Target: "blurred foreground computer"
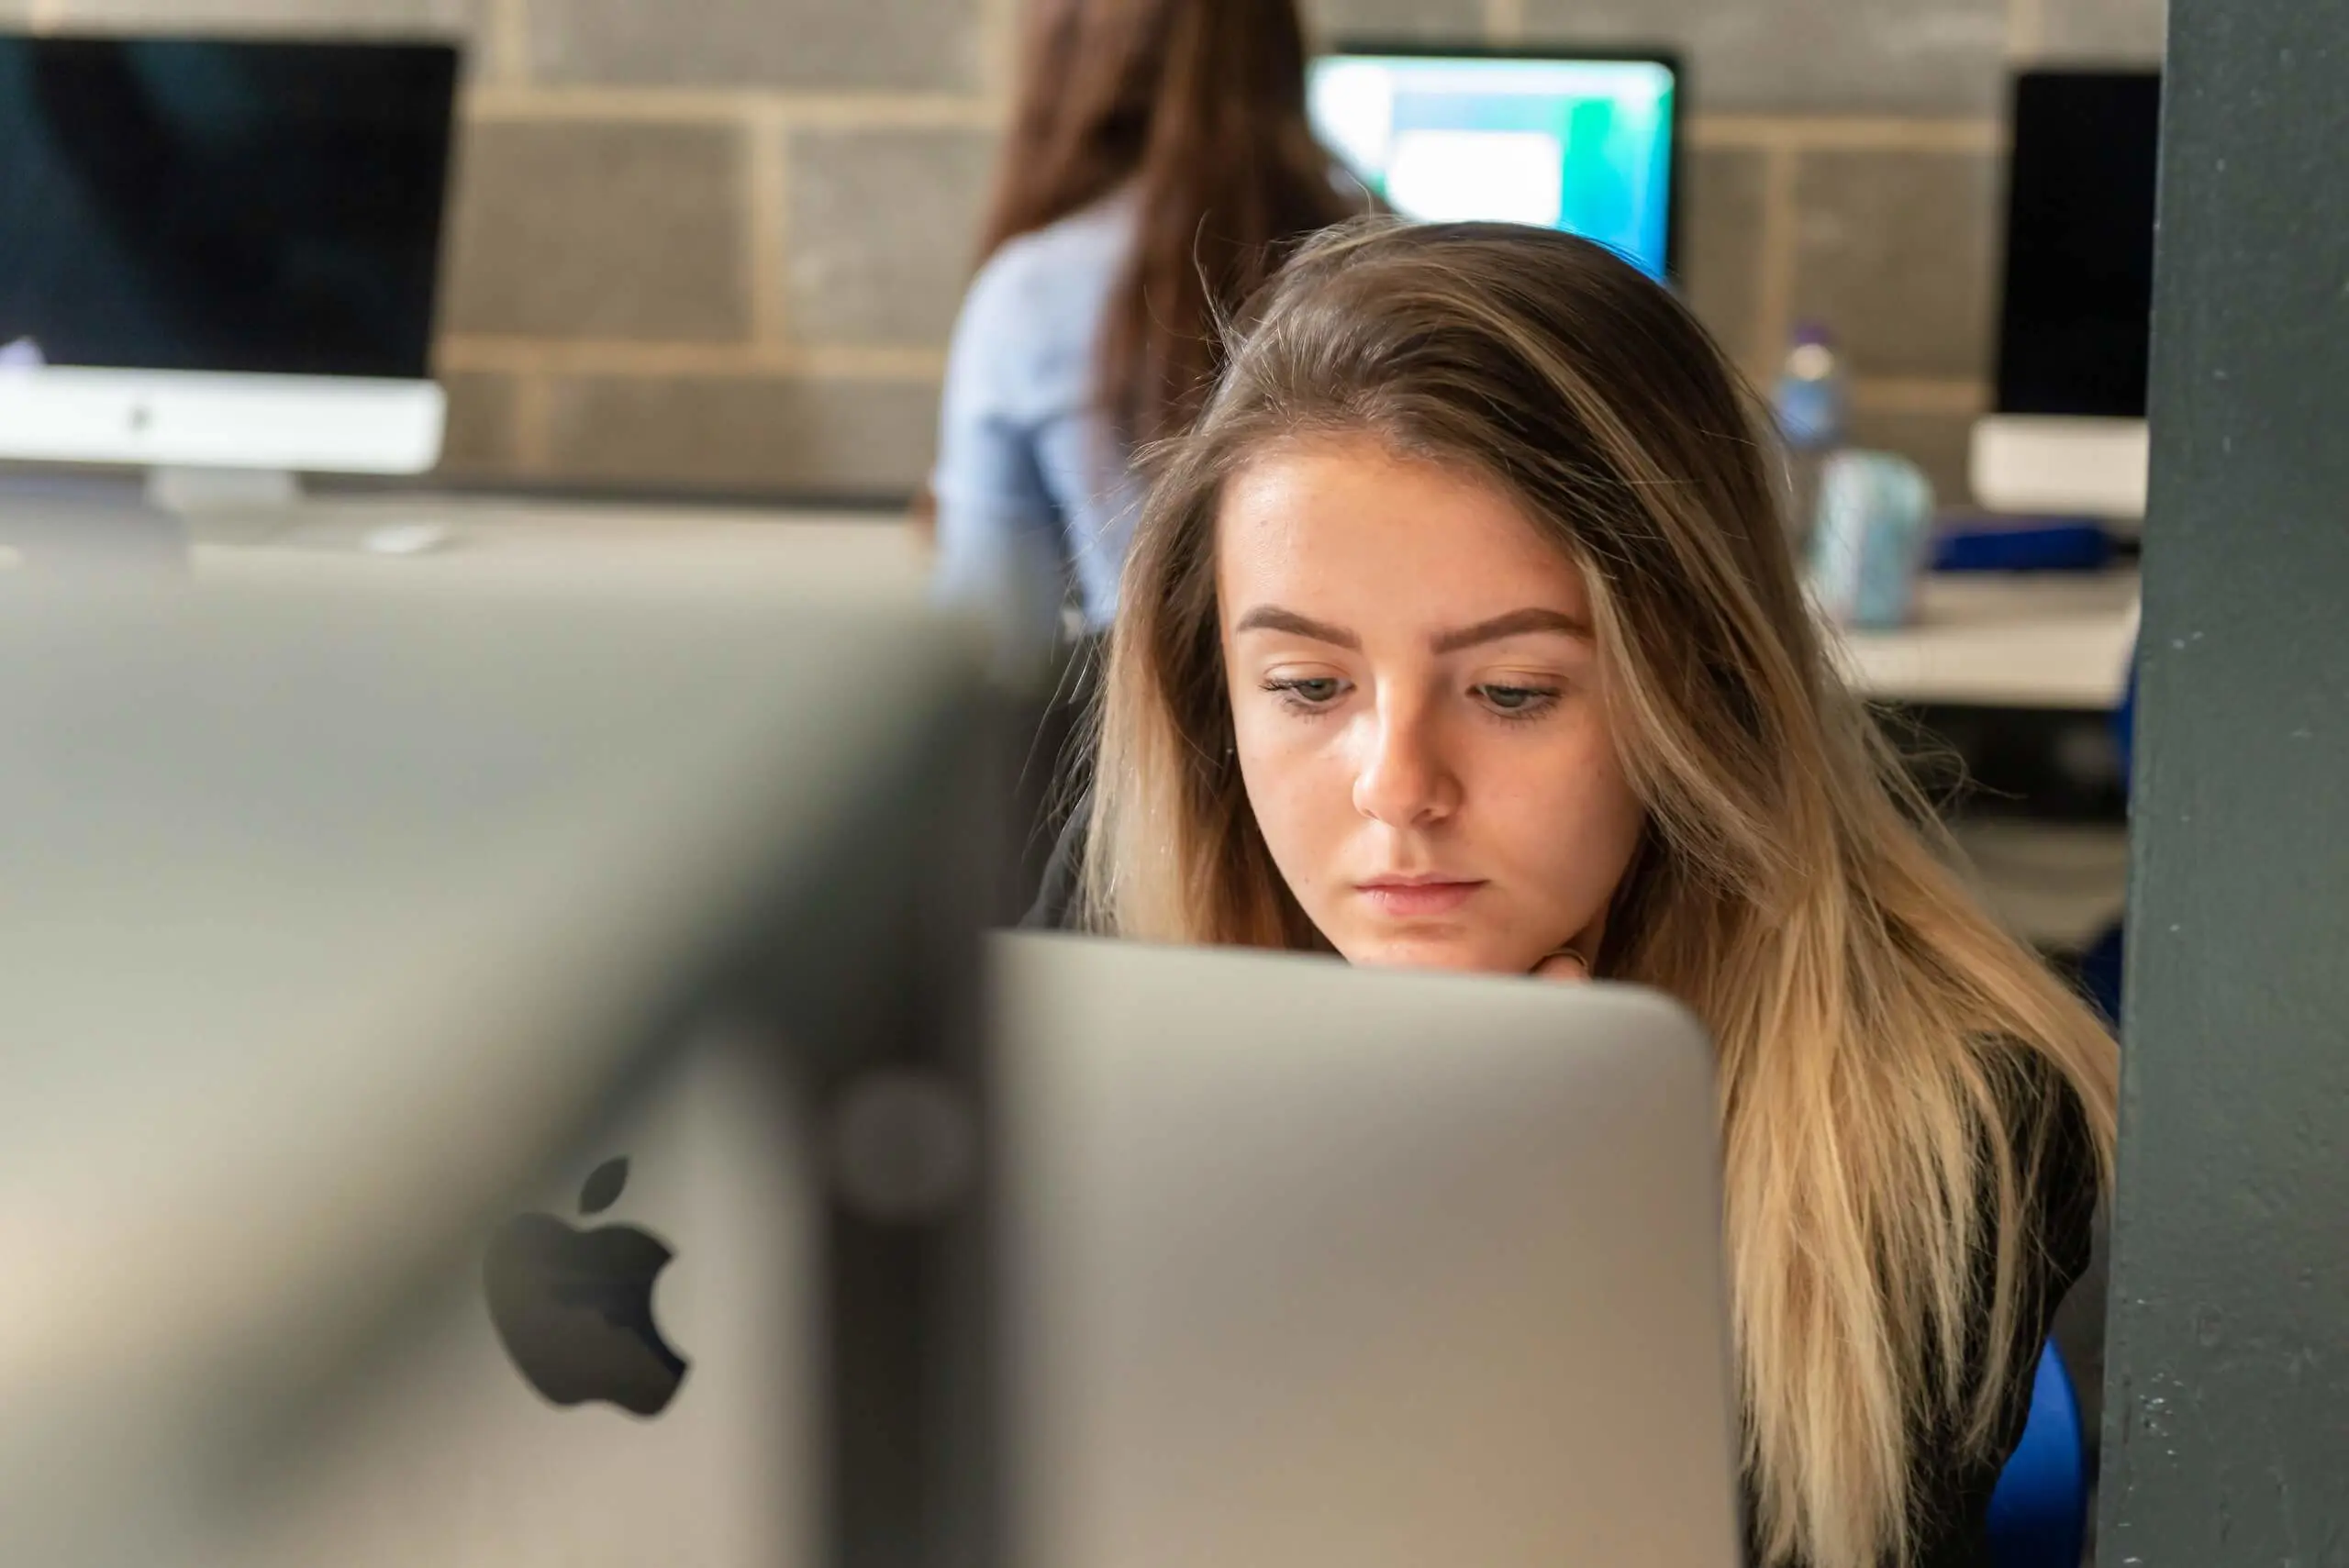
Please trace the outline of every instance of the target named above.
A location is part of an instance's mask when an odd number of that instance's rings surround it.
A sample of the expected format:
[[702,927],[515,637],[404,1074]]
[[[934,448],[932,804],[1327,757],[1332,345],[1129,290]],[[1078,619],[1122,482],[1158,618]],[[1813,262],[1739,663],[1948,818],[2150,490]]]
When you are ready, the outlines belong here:
[[0,1344],[0,1561],[54,1568],[538,1568],[989,1563],[992,1479],[983,1062],[975,977],[996,813],[968,639],[888,606],[723,593],[706,585],[598,591],[226,589],[28,597],[0,617],[0,1240],[10,1269]]
[[159,497],[199,506],[216,496],[286,499],[295,473],[418,474],[439,461],[446,402],[429,367],[458,71],[457,50],[442,43],[0,35],[0,462],[126,465],[153,472]]
[[2021,73],[2013,86],[2011,167],[1994,413],[1976,425],[1971,459],[1972,489],[1985,506],[1998,512],[2087,517],[2124,525],[2143,519],[2146,501],[2150,447],[2146,420],[2162,79],[2154,71],[2042,71]]
[[1662,50],[1622,53],[1510,51],[1426,44],[1344,44],[1312,65],[1308,104],[1317,133],[1366,186],[1403,216],[1419,219],[1505,221],[1564,229],[1610,246],[1659,280],[1676,275],[1682,74],[1677,57]]

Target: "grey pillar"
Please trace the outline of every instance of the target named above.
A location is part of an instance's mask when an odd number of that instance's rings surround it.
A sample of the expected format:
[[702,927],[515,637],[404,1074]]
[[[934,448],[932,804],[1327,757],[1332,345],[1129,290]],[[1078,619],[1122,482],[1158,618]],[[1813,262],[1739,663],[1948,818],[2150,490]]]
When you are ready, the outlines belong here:
[[2349,0],[2172,0],[2154,361],[2154,495],[2148,526],[2123,1076],[2123,1129],[2106,1395],[2102,1568],[2342,1568],[2349,1563]]

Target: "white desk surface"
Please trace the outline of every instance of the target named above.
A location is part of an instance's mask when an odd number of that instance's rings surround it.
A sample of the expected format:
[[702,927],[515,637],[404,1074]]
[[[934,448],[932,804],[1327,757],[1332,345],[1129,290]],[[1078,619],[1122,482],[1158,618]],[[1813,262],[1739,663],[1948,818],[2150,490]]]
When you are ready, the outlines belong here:
[[[891,515],[544,501],[514,498],[387,495],[310,500],[282,515],[208,518],[194,528],[193,572],[199,582],[272,583],[352,579],[369,584],[482,582],[507,587],[614,578],[737,585],[764,578],[800,588],[833,584],[918,595],[927,576],[924,546],[909,526]],[[446,531],[445,542],[415,554],[385,555],[369,547],[386,531],[434,525]]]
[[[507,584],[613,576],[731,582],[770,574],[780,584],[888,585],[917,595],[927,571],[924,546],[911,527],[888,515],[745,510],[473,497],[384,495],[313,501],[272,522],[224,523],[199,533],[195,559],[198,579],[246,582],[307,581],[362,573],[370,582],[482,580]],[[1876,701],[2105,712],[2118,706],[2125,687],[2138,619],[2138,575],[2132,568],[2099,574],[1954,574],[1927,579],[1917,624],[1891,633],[1844,634],[1836,642],[1852,684]],[[380,528],[438,522],[451,534],[444,547],[406,557],[371,554],[366,540]]]
[[1916,624],[1894,632],[1842,634],[1842,662],[1854,687],[1874,700],[2010,708],[2110,711],[2118,707],[2125,691],[2139,620],[2139,577],[2133,567],[2098,574],[1949,574],[1927,579]]

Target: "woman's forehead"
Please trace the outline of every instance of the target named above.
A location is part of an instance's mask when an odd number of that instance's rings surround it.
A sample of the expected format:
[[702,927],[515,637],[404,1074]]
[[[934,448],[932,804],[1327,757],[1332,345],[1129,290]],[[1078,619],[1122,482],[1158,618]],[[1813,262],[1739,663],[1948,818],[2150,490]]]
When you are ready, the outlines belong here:
[[1397,454],[1368,437],[1334,437],[1277,447],[1242,466],[1223,489],[1217,527],[1218,579],[1233,614],[1267,600],[1329,616],[1345,614],[1383,623],[1464,624],[1524,607],[1542,606],[1586,620],[1589,602],[1582,578],[1554,529],[1544,529],[1501,487],[1462,467]]

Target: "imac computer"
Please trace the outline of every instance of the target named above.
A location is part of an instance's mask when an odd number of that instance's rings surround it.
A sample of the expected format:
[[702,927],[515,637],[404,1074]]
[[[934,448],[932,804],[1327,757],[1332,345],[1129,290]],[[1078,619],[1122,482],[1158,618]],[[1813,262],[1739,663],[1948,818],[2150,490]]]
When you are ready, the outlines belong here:
[[989,1568],[989,1118],[981,940],[997,821],[994,725],[968,633],[863,593],[632,583],[625,586],[302,591],[224,583],[202,592],[45,594],[0,614],[0,854],[12,896],[1,904],[0,1225],[9,1273],[0,1340],[0,1562],[40,1568],[749,1568],[899,1562]]
[[458,66],[457,50],[443,44],[0,35],[0,462],[139,467],[162,481],[156,495],[292,493],[295,473],[411,475],[438,462],[447,406],[429,366]]
[[1526,53],[1426,46],[1367,44],[1342,47],[1315,62],[1309,84],[1310,113],[1318,134],[1368,189],[1407,218],[1505,221],[1564,229],[1609,246],[1660,280],[1674,276],[1682,72],[1675,57],[1660,51],[1609,56],[1582,53]]
[[2155,71],[2038,71],[2020,74],[2013,92],[2012,159],[1994,412],[1975,428],[1971,474],[1977,498],[1995,512],[2086,516],[2123,524],[2142,519],[2145,507],[2150,449],[2146,415],[2162,76]]

